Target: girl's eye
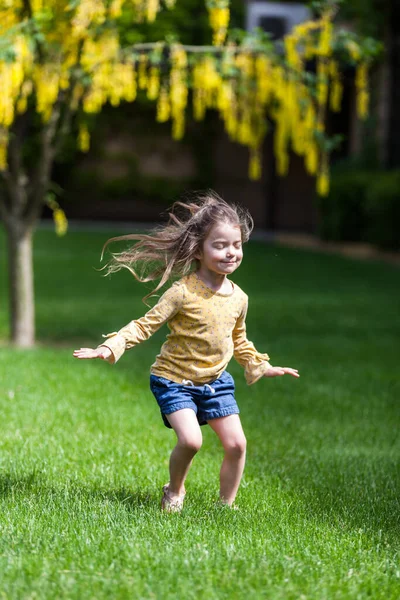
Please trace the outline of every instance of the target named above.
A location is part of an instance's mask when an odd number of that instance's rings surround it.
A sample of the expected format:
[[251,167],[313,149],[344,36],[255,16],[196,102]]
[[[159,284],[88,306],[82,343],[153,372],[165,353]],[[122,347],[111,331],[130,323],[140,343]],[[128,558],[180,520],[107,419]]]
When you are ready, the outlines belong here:
[[215,244],[214,247],[216,249],[223,249],[224,245],[223,247],[223,244]]

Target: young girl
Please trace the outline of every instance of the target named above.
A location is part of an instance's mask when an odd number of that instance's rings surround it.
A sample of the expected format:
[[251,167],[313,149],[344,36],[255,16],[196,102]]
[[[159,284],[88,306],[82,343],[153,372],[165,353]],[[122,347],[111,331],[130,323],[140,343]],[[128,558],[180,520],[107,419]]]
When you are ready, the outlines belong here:
[[115,364],[126,350],[146,340],[166,322],[170,330],[167,339],[151,368],[150,387],[158,403],[164,423],[175,431],[177,443],[171,454],[169,466],[170,480],[163,488],[162,509],[169,512],[181,511],[185,495],[185,481],[193,459],[202,444],[200,425],[208,423],[218,436],[224,449],[224,457],[220,473],[220,501],[232,507],[236,496],[245,464],[246,441],[239,418],[233,377],[225,370],[232,356],[244,367],[247,384],[251,385],[263,377],[273,377],[288,374],[299,378],[297,369],[270,366],[268,355],[259,353],[247,338],[245,321],[248,303],[248,296],[228,278],[241,264],[243,255],[242,244],[248,240],[254,222],[245,210],[229,205],[211,191],[190,204],[175,203],[170,211],[168,224],[157,229],[151,235],[130,235],[111,239],[105,244],[118,240],[134,240],[137,244],[125,251],[114,255],[107,267],[108,273],[127,268],[141,282],[161,279],[151,294],[158,290],[175,274],[182,276],[161,297],[156,305],[141,318],[133,321],[119,331],[106,336],[107,340],[95,349],[83,348],[74,352],[74,356],[80,359],[99,358]]

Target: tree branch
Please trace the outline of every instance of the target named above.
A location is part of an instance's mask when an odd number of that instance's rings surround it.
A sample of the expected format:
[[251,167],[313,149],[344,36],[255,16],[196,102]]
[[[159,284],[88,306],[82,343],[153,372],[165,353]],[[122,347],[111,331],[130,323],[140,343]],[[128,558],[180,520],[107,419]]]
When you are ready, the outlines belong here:
[[27,14],[29,21],[32,25],[33,32],[36,34],[34,37],[40,63],[42,63],[44,58],[44,50],[43,46],[39,40],[37,35],[39,31],[35,20],[33,16],[33,12],[31,2],[31,0],[23,0],[23,11]]
[[15,218],[19,218],[26,208],[27,200],[27,187],[28,179],[24,167],[22,155],[22,149],[25,127],[25,116],[19,116],[14,123],[10,135],[10,139],[8,151],[9,170],[8,177],[8,182],[11,206],[10,211]]
[[59,126],[57,132],[55,136],[54,149],[54,156],[57,156],[61,148],[66,136],[69,132],[71,127],[72,118],[75,112],[72,107],[71,104],[75,83],[72,83],[67,93],[60,103],[60,114],[61,112],[61,105],[64,104],[64,110],[61,117],[59,122]]
[[71,126],[73,111],[71,107],[70,103],[68,103],[65,108],[62,120],[59,128],[57,134],[57,139],[54,145],[54,151],[56,157],[60,151],[65,138],[69,131]]
[[[26,223],[31,227],[40,215],[41,207],[44,201],[44,197],[49,185],[54,159],[59,152],[66,135],[69,130],[73,114],[71,103],[76,82],[72,73],[69,89],[60,91],[56,102],[53,108],[51,116],[47,124],[43,126],[41,133],[41,151],[35,175],[32,177],[33,183],[29,196],[29,200],[26,210]],[[83,41],[81,41],[78,47],[77,61],[75,67],[79,65],[83,47]],[[26,3],[30,0],[24,0]]]
[[38,158],[38,166],[33,181],[32,191],[30,195],[30,200],[27,205],[26,215],[26,222],[28,226],[32,226],[40,215],[40,211],[49,182],[55,154],[55,147],[54,142],[55,134],[60,116],[60,104],[58,101],[54,106],[50,119],[43,127],[41,134],[41,152]]
[[75,112],[72,107],[72,103],[75,87],[78,82],[74,74],[73,70],[80,66],[81,57],[84,44],[81,40],[78,47],[76,63],[71,71],[71,76],[69,88],[61,94],[60,104],[64,103],[65,107],[57,134],[57,139],[55,143],[55,157],[59,152],[63,142],[70,129],[71,125],[72,117]]
[[2,196],[3,202],[3,204],[8,214],[9,212],[10,214],[11,210],[13,192],[11,184],[11,176],[9,171],[8,169],[4,171],[0,171],[0,175],[2,180],[3,180],[5,188],[8,193],[9,202],[7,204],[7,194],[6,194]]
[[[0,217],[4,223],[7,229],[9,227],[10,221],[10,217],[5,200],[4,196],[0,191]],[[4,182],[5,182],[4,172],[0,172],[0,175]]]

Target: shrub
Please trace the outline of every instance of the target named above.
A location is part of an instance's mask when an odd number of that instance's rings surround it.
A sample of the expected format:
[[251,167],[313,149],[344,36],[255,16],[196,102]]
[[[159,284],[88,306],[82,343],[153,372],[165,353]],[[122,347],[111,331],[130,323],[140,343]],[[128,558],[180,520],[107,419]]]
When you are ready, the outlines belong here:
[[363,241],[366,225],[366,215],[365,211],[366,197],[366,192],[371,180],[377,174],[362,170],[355,170],[350,167],[343,167],[333,171],[330,192],[327,197],[318,197],[317,202],[319,214],[318,233],[322,239],[333,241]]
[[394,170],[380,173],[370,181],[365,193],[366,198],[365,209],[367,220],[366,230],[365,234],[366,240],[384,249],[400,250],[400,170]]

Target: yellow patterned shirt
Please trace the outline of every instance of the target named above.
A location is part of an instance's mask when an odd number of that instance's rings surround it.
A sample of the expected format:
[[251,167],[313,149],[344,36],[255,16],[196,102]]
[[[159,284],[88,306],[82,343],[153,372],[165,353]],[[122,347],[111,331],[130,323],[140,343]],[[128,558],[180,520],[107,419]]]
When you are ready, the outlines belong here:
[[163,295],[155,306],[140,319],[134,320],[117,332],[108,334],[102,346],[106,346],[113,352],[109,362],[116,363],[125,351],[146,340],[166,322],[170,331],[151,369],[152,374],[180,383],[185,379],[200,385],[211,382],[220,377],[233,356],[244,367],[246,380],[249,385],[254,383],[263,376],[269,365],[269,356],[257,352],[253,344],[247,340],[245,320],[248,306],[248,296],[232,281],[232,292],[228,295],[213,291],[203,283],[196,273],[191,273],[172,285]]

